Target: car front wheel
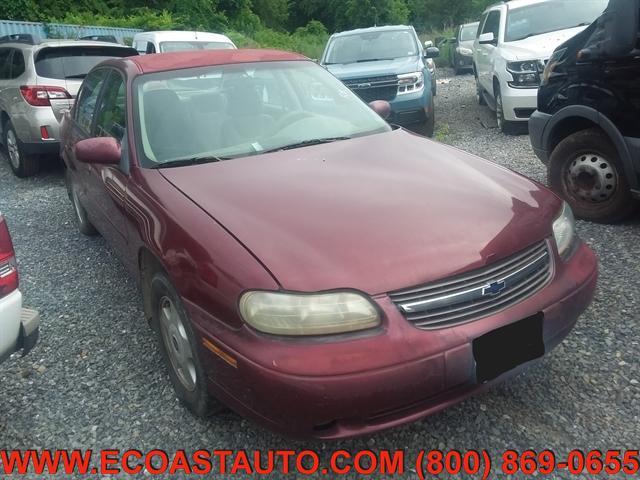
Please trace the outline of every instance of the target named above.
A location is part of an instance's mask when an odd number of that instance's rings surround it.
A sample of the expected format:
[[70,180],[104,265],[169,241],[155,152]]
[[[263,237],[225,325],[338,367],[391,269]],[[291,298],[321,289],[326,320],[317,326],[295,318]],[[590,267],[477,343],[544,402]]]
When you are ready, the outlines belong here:
[[499,87],[496,87],[495,97],[496,107],[496,119],[498,127],[503,134],[509,135],[513,135],[518,133],[517,126],[518,128],[517,122],[507,121],[504,116],[504,109],[502,97],[501,92]]
[[150,291],[152,310],[152,326],[157,333],[161,351],[164,361],[168,368],[170,378],[177,396],[195,415],[202,417],[223,409],[219,403],[209,396],[207,389],[207,377],[199,359],[197,342],[189,318],[177,292],[168,278],[163,272],[153,274]]
[[633,198],[617,150],[607,135],[599,129],[587,129],[569,136],[559,143],[550,157],[549,172],[549,180],[551,187],[568,201],[579,218],[600,223],[614,223],[626,219],[638,208],[638,202]]
[[7,121],[4,130],[4,140],[5,152],[11,168],[13,172],[17,177],[24,178],[32,176],[38,172],[40,167],[40,163],[38,159],[25,153],[23,146],[16,133],[11,121]]
[[67,170],[66,179],[68,192],[74,211],[79,231],[83,234],[89,236],[97,235],[97,231],[89,219],[86,211],[79,198],[77,188],[71,180],[69,172]]

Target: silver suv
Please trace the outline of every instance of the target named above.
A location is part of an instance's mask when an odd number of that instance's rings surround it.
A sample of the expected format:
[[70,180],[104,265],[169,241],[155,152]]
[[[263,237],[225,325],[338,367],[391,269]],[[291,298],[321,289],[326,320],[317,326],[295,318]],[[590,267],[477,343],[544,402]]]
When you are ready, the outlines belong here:
[[29,177],[39,170],[41,157],[59,157],[59,123],[65,110],[70,109],[84,77],[95,65],[108,58],[136,55],[135,49],[117,44],[91,41],[57,40],[40,41],[29,35],[19,35],[0,37],[0,138],[13,172],[19,177]]

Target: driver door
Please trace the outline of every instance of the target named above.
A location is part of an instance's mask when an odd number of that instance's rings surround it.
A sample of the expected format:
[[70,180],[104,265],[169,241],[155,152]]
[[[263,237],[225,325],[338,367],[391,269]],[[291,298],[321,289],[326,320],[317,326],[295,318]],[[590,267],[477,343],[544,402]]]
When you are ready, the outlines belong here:
[[127,219],[125,211],[125,205],[127,186],[129,179],[128,173],[129,167],[124,140],[126,133],[126,85],[123,75],[115,69],[110,69],[105,85],[97,103],[92,133],[92,137],[114,137],[123,147],[123,154],[120,165],[84,164],[86,185],[93,199],[93,203],[99,211],[100,225],[96,225],[121,258],[126,261],[127,255]]

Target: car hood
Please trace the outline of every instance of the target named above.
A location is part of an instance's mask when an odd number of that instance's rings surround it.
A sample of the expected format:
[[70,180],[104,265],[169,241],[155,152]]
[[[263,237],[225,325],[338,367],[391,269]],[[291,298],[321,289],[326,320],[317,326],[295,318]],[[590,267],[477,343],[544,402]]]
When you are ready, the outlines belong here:
[[370,62],[344,64],[326,65],[328,71],[341,80],[348,80],[376,76],[380,76],[409,73],[420,71],[424,68],[420,63],[418,55],[412,57],[408,57]]
[[518,41],[505,43],[503,46],[503,53],[507,60],[514,60],[519,61],[539,59],[548,59],[556,48],[561,44],[584,30],[585,27],[579,27],[557,31],[531,37]]
[[516,252],[551,235],[551,225],[561,206],[560,200],[543,187],[493,163],[402,130],[311,147],[196,166],[161,169],[162,175],[223,226],[252,252],[275,277],[284,289],[309,292],[340,288],[350,288],[376,294],[425,283],[480,267]]

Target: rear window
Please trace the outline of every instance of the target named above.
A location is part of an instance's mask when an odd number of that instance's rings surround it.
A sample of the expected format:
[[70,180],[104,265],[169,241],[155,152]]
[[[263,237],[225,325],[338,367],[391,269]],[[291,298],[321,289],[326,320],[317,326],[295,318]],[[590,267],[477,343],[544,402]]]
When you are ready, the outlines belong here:
[[96,46],[71,46],[69,47],[54,47],[42,49],[37,55],[35,59],[35,66],[37,75],[43,77],[55,79],[68,79],[73,78],[80,79],[84,78],[93,67],[105,60],[116,57],[126,57],[138,54],[134,49],[114,47]]

